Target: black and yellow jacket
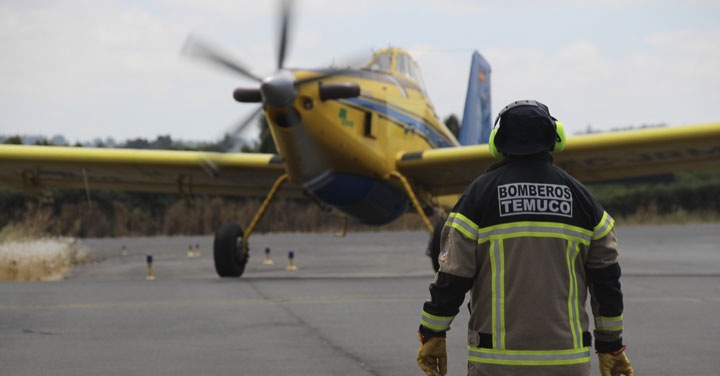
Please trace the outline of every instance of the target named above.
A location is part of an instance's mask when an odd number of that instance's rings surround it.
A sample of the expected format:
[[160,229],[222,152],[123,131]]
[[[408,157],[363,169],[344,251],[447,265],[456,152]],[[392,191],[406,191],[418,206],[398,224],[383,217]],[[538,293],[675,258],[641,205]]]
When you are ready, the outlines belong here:
[[614,222],[582,184],[554,165],[548,152],[532,156],[508,158],[492,166],[469,186],[447,219],[442,234],[439,260],[440,268],[430,288],[431,300],[424,304],[420,331],[426,336],[445,334],[463,302],[467,291],[471,289],[468,340],[469,375],[578,375],[589,374],[591,335],[585,304],[589,290],[594,319],[595,349],[599,352],[614,352],[622,347],[622,318],[623,306]]

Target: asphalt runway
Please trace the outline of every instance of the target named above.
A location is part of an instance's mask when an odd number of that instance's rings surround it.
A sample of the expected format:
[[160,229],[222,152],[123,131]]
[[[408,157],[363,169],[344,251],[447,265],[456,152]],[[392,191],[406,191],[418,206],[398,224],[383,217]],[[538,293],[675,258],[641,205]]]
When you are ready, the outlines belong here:
[[[427,288],[433,276],[424,251],[429,236],[422,232],[391,233],[354,233],[341,240],[330,234],[284,234],[254,235],[251,239],[251,258],[246,273],[241,279],[219,279],[213,270],[211,237],[88,239],[82,242],[100,262],[75,267],[67,279],[57,282],[0,282],[0,375],[344,375],[420,375],[415,360],[418,345],[417,334],[422,304],[429,296]],[[638,375],[719,375],[720,305],[720,224],[703,225],[619,227],[625,301],[625,342],[629,345],[628,353]],[[450,376],[466,373],[466,335],[467,311],[463,308],[448,336]],[[146,281],[146,254],[153,254],[155,281]],[[298,271],[285,271],[289,250],[295,251]],[[271,248],[274,265],[262,265],[265,246]],[[200,258],[187,259],[188,245],[201,252]],[[121,245],[127,246],[128,256],[121,256]],[[593,375],[598,375],[593,355]]]

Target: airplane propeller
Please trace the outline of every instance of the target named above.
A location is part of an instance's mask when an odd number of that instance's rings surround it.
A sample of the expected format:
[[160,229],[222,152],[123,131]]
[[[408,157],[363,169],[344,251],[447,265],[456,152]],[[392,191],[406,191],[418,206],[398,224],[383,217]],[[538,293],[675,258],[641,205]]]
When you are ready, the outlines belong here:
[[261,114],[262,110],[262,106],[257,106],[251,113],[236,124],[227,134],[230,138],[230,139],[235,141],[231,147],[231,151],[236,151],[239,149],[239,145],[237,145],[237,141],[240,135],[246,127],[250,124]]
[[203,60],[259,83],[259,87],[248,88],[244,87],[236,88],[233,92],[233,97],[236,101],[246,103],[263,103],[263,106],[256,109],[247,117],[238,123],[228,135],[235,137],[240,134],[260,113],[263,107],[271,106],[286,107],[291,105],[297,94],[297,88],[299,84],[292,73],[284,68],[284,63],[287,53],[290,30],[291,8],[291,1],[282,1],[280,9],[280,28],[277,69],[274,73],[263,79],[254,74],[243,63],[231,58],[212,45],[196,37],[190,36],[183,47],[182,55]]
[[257,82],[262,82],[262,79],[254,74],[242,64],[226,56],[216,48],[212,46],[207,42],[203,41],[196,37],[189,36],[184,45],[181,53],[186,56],[205,60],[232,71]]
[[[233,97],[236,101],[244,103],[263,103],[228,134],[235,138],[260,114],[261,110],[270,106],[284,108],[283,120],[284,126],[291,126],[300,123],[299,113],[291,106],[297,96],[299,86],[313,81],[317,81],[322,77],[314,77],[298,81],[293,73],[284,67],[288,47],[292,12],[290,0],[283,0],[280,7],[280,28],[277,67],[275,72],[263,79],[254,74],[242,63],[227,56],[211,45],[195,37],[189,36],[182,50],[183,55],[203,60],[252,80],[260,83],[260,87],[244,88],[236,88],[233,92]],[[348,83],[332,83],[319,85],[319,92],[321,100],[355,97],[360,95],[360,87],[356,82]]]
[[283,68],[284,61],[286,53],[288,37],[287,37],[290,24],[291,6],[291,2],[286,0],[281,2],[281,22],[280,41],[278,55],[278,60],[277,69],[280,70]]

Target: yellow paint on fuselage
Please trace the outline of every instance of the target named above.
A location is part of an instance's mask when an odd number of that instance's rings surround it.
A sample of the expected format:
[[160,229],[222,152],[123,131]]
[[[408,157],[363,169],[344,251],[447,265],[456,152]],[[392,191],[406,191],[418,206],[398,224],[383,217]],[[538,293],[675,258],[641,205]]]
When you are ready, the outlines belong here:
[[[278,152],[283,156],[291,179],[302,184],[324,172],[341,172],[382,179],[395,169],[396,158],[401,153],[427,150],[438,146],[428,140],[426,135],[395,117],[386,115],[384,109],[389,108],[395,113],[424,124],[445,139],[449,146],[457,146],[458,142],[447,128],[439,120],[433,107],[420,89],[420,83],[413,85],[414,81],[393,69],[390,73],[340,70],[328,76],[311,71],[294,71],[295,76],[299,81],[314,77],[323,77],[319,80],[301,85],[294,105],[302,119],[302,127],[281,127],[275,122],[274,113],[280,109],[265,109]],[[327,83],[356,82],[361,88],[361,100],[376,107],[372,109],[345,99],[321,101],[319,97],[318,82]],[[396,54],[405,52],[398,49],[378,51],[377,55],[391,50]]]

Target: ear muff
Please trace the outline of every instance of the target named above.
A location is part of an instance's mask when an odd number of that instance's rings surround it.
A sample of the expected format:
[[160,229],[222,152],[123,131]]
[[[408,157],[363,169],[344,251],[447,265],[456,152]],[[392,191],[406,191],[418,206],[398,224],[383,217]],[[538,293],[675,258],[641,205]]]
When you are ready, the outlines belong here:
[[563,124],[559,121],[555,121],[556,129],[556,140],[553,147],[552,151],[556,152],[560,152],[563,151],[566,145],[566,138]]
[[497,148],[494,141],[498,130],[498,128],[497,127],[492,130],[490,135],[488,144],[491,155],[496,158],[500,159],[504,158],[504,156]]

